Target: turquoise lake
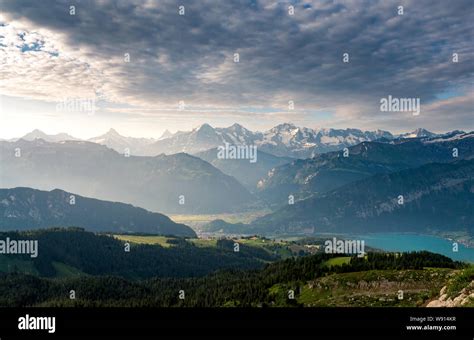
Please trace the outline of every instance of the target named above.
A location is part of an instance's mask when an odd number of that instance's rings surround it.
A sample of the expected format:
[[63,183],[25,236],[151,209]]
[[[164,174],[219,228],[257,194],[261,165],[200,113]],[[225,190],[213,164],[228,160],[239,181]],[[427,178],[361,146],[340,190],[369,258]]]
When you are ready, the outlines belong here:
[[461,244],[458,244],[458,252],[453,252],[453,241],[434,236],[427,235],[400,233],[373,233],[375,234],[358,235],[354,237],[365,241],[365,245],[371,247],[389,251],[415,251],[426,250],[432,252],[441,254],[456,260],[465,261],[474,263],[474,248],[468,248]]

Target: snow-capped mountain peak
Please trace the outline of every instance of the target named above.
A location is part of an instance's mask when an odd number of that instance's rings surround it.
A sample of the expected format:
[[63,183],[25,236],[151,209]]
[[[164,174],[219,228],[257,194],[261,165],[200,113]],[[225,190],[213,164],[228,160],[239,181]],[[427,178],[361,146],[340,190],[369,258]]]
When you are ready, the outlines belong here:
[[196,129],[196,131],[207,132],[213,132],[214,130],[214,128],[210,125],[206,123],[203,124]]
[[105,134],[95,137],[89,139],[88,141],[106,146],[117,151],[117,152],[122,153],[126,151],[134,155],[142,155],[144,147],[156,141],[155,139],[149,138],[141,138],[127,137],[120,135],[114,128],[110,128]]
[[408,133],[407,133],[399,135],[399,138],[418,138],[427,137],[429,138],[438,136],[438,135],[427,130],[423,128],[418,128],[413,131]]
[[170,131],[166,129],[163,133],[158,140],[161,140],[172,137],[173,135]]
[[114,128],[110,128],[106,134],[104,135],[111,136],[118,136],[122,137]]

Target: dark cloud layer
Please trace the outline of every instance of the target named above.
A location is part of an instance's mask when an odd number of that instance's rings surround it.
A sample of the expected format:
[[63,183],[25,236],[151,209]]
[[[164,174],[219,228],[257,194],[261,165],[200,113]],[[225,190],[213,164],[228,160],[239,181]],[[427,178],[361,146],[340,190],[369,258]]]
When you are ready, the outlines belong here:
[[[261,1],[76,1],[76,16],[69,16],[70,1],[1,1],[1,7],[8,20],[28,20],[34,25],[64,34],[67,44],[92,60],[100,60],[123,84],[114,88],[124,98],[135,98],[140,101],[151,103],[155,100],[186,101],[201,104],[237,106],[283,106],[292,99],[301,107],[316,109],[330,107],[345,113],[353,109],[349,116],[371,117],[378,111],[379,98],[389,95],[400,97],[420,97],[423,104],[431,104],[440,93],[455,89],[459,95],[471,95],[474,69],[474,2],[470,0],[430,1],[426,0],[400,1],[294,1],[295,15],[288,15],[289,2]],[[124,53],[131,53],[131,63],[117,63]],[[185,16],[178,16],[178,5],[185,5]],[[404,7],[404,16],[397,16],[397,8],[401,3]],[[452,63],[452,53],[459,53],[459,64]],[[350,63],[342,63],[342,55],[349,52]],[[233,53],[240,53],[240,63],[233,63]],[[466,117],[466,107],[461,116]],[[470,105],[473,101],[461,101]]]

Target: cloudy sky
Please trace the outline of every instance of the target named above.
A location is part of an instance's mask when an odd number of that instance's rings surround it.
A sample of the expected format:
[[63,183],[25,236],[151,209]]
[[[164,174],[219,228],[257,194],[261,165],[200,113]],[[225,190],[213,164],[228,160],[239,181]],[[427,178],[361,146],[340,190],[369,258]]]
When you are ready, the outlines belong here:
[[[424,127],[438,132],[456,129],[474,130],[474,0],[427,1],[421,0],[405,1],[344,0],[324,1],[221,1],[187,0],[93,1],[79,0],[56,1],[0,0],[0,138],[17,137],[37,127],[49,133],[67,132],[78,137],[86,138],[102,133],[112,127],[125,135],[158,137],[163,130],[187,130],[206,122],[214,126],[227,126],[237,122],[251,129],[264,130],[284,121],[310,127],[354,127],[366,130],[383,129],[398,132]],[[389,96],[400,98],[421,98],[421,112],[417,117],[409,112],[380,112],[380,100]],[[348,53],[349,63],[343,60],[344,53]],[[399,15],[399,5],[403,5],[403,15]],[[452,62],[455,52],[459,62]]]

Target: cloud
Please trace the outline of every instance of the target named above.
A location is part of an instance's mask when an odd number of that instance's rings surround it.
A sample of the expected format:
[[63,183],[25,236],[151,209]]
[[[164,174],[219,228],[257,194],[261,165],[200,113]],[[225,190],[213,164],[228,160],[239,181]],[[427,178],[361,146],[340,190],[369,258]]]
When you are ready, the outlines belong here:
[[56,39],[53,33],[42,31],[29,30],[22,25],[16,22],[0,26],[0,84],[4,95],[16,96],[31,99],[36,99],[48,101],[56,101],[68,96],[89,98],[99,92],[103,82],[100,71],[94,69],[85,61],[59,53],[59,49],[54,43]]
[[[109,101],[151,109],[175,109],[180,99],[196,107],[233,107],[236,113],[240,107],[271,107],[281,112],[292,99],[299,113],[330,108],[334,115],[333,124],[362,121],[393,122],[394,117],[380,115],[378,104],[381,96],[418,97],[425,106],[436,102],[438,94],[456,86],[466,102],[471,93],[474,68],[474,8],[471,0],[436,1],[294,1],[295,15],[288,15],[288,2],[264,1],[81,1],[76,3],[76,16],[69,15],[70,1],[16,1],[2,0],[4,26],[0,26],[0,42],[0,52],[7,61],[0,71],[9,80],[2,83],[3,94],[50,99],[61,93],[89,96],[105,94]],[[470,110],[464,105],[454,112],[464,118]],[[404,6],[404,16],[397,16],[397,8],[401,2]],[[178,5],[185,5],[185,16],[178,15]],[[459,53],[459,63],[452,63],[452,53]],[[349,63],[342,63],[343,52],[349,54]],[[239,53],[240,63],[233,63],[234,53]],[[23,42],[19,41],[20,30],[26,32]],[[124,53],[130,54],[130,63],[124,61]],[[32,49],[22,52],[22,44]],[[439,124],[450,124],[440,118]]]

